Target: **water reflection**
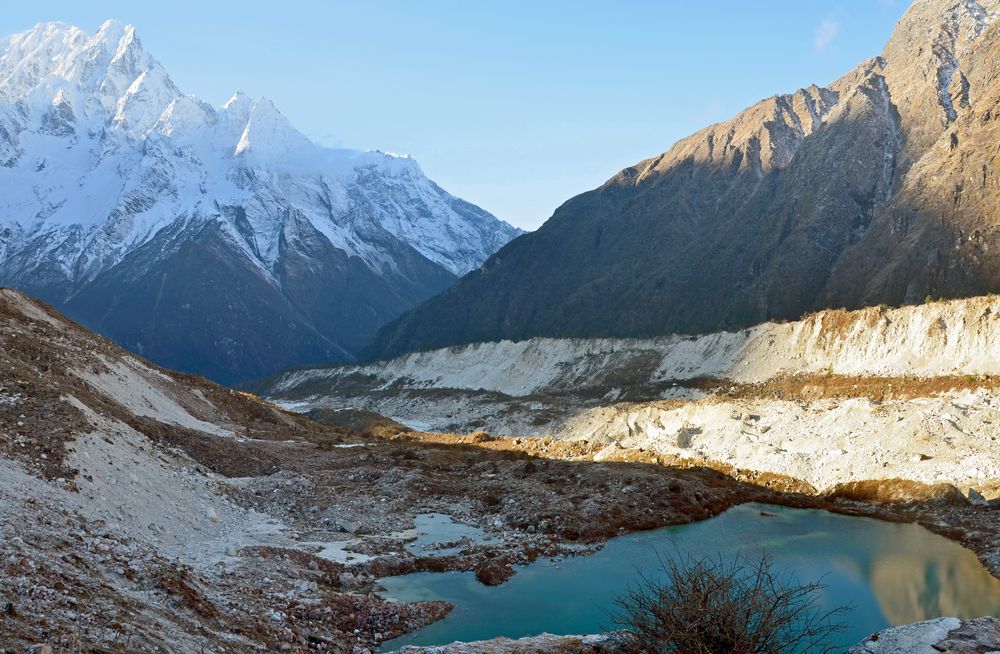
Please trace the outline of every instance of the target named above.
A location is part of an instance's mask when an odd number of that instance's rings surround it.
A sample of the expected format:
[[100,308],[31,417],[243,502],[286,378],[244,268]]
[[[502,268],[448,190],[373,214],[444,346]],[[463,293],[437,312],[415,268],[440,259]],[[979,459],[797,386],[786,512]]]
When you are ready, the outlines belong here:
[[975,555],[966,550],[953,557],[933,546],[925,552],[909,552],[881,556],[874,561],[870,576],[870,583],[883,613],[891,624],[902,624],[943,615],[967,617],[975,617],[996,612],[1000,595],[1000,580],[977,573],[983,568]]
[[471,573],[424,573],[382,580],[389,596],[402,600],[445,599],[457,606],[447,619],[392,642],[386,650],[409,644],[430,645],[503,636],[516,637],[539,633],[593,633],[609,625],[606,610],[612,607],[611,598],[636,578],[636,569],[651,572],[657,568],[657,552],[679,551],[700,554],[768,553],[775,566],[794,573],[802,583],[822,578],[826,586],[822,600],[827,608],[850,604],[854,609],[847,617],[850,627],[842,642],[855,643],[879,628],[945,615],[968,617],[1000,613],[1000,582],[989,574],[971,551],[915,525],[901,525],[814,511],[745,504],[708,521],[620,537],[592,556],[571,558],[558,562],[540,561],[519,570],[514,578],[496,589],[480,585]]

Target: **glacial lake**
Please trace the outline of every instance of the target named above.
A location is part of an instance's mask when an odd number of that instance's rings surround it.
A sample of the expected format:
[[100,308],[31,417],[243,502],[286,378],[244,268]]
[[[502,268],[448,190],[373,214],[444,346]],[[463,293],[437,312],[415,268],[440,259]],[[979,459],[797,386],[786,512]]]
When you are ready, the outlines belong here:
[[614,609],[613,599],[637,580],[637,570],[655,577],[659,553],[690,553],[695,555],[754,556],[765,550],[778,570],[792,572],[800,583],[821,580],[826,586],[819,597],[824,607],[851,606],[841,620],[849,627],[837,637],[844,645],[852,644],[885,627],[942,616],[974,617],[1000,614],[1000,584],[968,549],[916,525],[891,523],[825,512],[746,503],[705,521],[612,538],[597,554],[553,560],[545,559],[517,568],[517,574],[498,588],[479,584],[472,572],[420,573],[382,579],[383,596],[402,601],[447,600],[456,606],[444,620],[386,643],[380,651],[392,651],[407,645],[437,645],[505,636],[514,638],[546,632],[557,634],[588,634],[611,626],[607,611]]

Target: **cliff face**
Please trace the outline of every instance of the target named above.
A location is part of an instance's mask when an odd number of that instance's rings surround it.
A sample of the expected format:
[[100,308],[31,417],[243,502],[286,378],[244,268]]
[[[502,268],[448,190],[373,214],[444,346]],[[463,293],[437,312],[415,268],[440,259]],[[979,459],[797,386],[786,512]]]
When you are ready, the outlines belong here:
[[537,232],[515,240],[446,292],[421,305],[381,331],[364,354],[374,358],[462,343],[543,336],[647,336],[666,333],[700,333],[749,325],[772,319],[792,319],[823,307],[913,303],[931,296],[963,297],[1000,290],[997,227],[1000,217],[1000,162],[996,148],[1000,107],[1000,32],[995,22],[999,2],[929,0],[912,5],[883,51],[826,88],[814,87],[764,100],[730,120],[709,127],[681,141],[664,154],[621,171],[601,187],[567,201]]
[[[1000,31],[996,23],[982,26],[949,21],[947,30],[940,33],[930,52],[954,52],[951,59],[943,55],[935,69],[923,64],[928,76],[938,81],[938,111],[932,111],[929,86],[890,77],[901,118],[904,153],[893,195],[857,243],[845,251],[832,272],[820,302],[853,306],[881,301],[898,303],[919,301],[926,295],[957,297],[995,291],[1000,283],[998,225],[1000,221],[1000,152],[997,148],[1000,136]],[[902,58],[915,47],[911,41],[900,44],[899,31],[886,48],[886,57]],[[902,24],[918,34],[929,29],[927,22],[909,25],[917,19],[908,14]],[[959,3],[958,8],[979,7],[973,3]]]

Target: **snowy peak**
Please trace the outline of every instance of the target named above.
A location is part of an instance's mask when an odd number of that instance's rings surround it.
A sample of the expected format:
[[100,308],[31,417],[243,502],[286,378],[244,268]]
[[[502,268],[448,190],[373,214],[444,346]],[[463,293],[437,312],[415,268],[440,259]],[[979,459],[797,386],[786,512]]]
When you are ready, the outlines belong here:
[[[233,382],[299,363],[351,358],[380,325],[451,284],[457,276],[476,267],[519,232],[479,208],[451,196],[426,177],[411,157],[317,146],[295,128],[268,98],[255,100],[240,91],[218,109],[178,89],[163,66],[145,50],[133,27],[109,20],[92,34],[62,23],[47,23],[0,41],[0,215],[0,284],[32,292],[101,328],[105,334],[164,363]],[[211,289],[197,301],[202,284]]]
[[235,154],[235,144],[239,143],[249,121],[254,103],[251,97],[241,91],[237,91],[222,107],[218,112],[218,119],[219,123],[216,136],[217,141],[220,147],[227,149],[230,154]]
[[217,123],[217,115],[215,110],[206,103],[193,96],[178,96],[169,103],[157,119],[153,127],[154,132],[169,139],[175,147],[193,146],[199,144],[205,132]]
[[[208,207],[240,206],[249,194],[263,193],[269,199],[249,221],[253,234],[243,234],[247,255],[265,270],[273,268],[284,221],[294,213],[287,204],[307,203],[295,208],[332,242],[379,270],[396,267],[393,256],[384,253],[376,232],[387,232],[455,275],[469,271],[518,232],[485,212],[469,215],[455,210],[456,200],[427,180],[413,158],[382,153],[328,149],[313,144],[266,98],[255,100],[239,91],[218,111],[193,96],[182,95],[163,66],[144,49],[133,26],[108,20],[92,35],[63,23],[44,23],[0,43],[0,166],[18,169],[24,180],[10,184],[25,189],[0,202],[9,220],[27,228],[54,221],[69,227],[75,215],[89,226],[97,226],[106,210],[129,217],[132,207],[145,207],[142,218],[116,219],[113,242],[102,242],[108,230],[93,235],[97,242],[77,239],[71,250],[81,257],[85,248],[103,251],[96,260],[113,263],[179,219],[210,219]],[[67,149],[74,153],[72,165],[60,164],[76,178],[38,173],[58,151],[63,158]],[[79,207],[81,186],[106,198],[93,207]],[[114,194],[124,188],[143,197],[115,207]],[[67,270],[96,272],[90,257],[85,267],[68,260],[59,264]],[[65,143],[34,141],[41,136],[70,139]],[[136,157],[157,160],[136,168]],[[261,190],[266,179],[282,188]],[[45,199],[38,211],[30,208],[39,197]],[[376,226],[358,226],[361,215]],[[148,197],[151,184],[161,197]],[[229,224],[228,233],[246,232]],[[20,160],[22,153],[41,155]],[[146,144],[137,149],[129,141]]]
[[81,29],[59,23],[40,23],[32,29],[12,36],[3,42],[4,49],[0,57],[0,93],[8,100],[16,100],[47,78],[55,77],[68,78],[72,62],[76,61],[84,51],[90,40]]
[[223,105],[222,109],[230,116],[233,121],[245,124],[249,119],[254,104],[252,98],[246,94],[241,90],[237,90],[235,94]]
[[170,104],[180,93],[173,84],[163,67],[155,62],[151,66],[146,68],[129,86],[117,102],[113,122],[118,127],[140,133],[144,132],[155,123],[159,115],[159,109]]
[[287,165],[314,156],[316,147],[283,116],[269,99],[264,98],[252,104],[246,125],[235,148],[234,155],[248,157],[257,165],[273,164],[278,165]]
[[358,157],[356,167],[360,169],[366,169],[370,171],[376,171],[380,174],[392,177],[403,177],[410,175],[423,176],[423,173],[417,161],[411,155],[388,152],[383,152],[379,150],[371,150],[363,153]]
[[30,30],[5,40],[0,58],[0,99],[23,104],[30,110],[50,103],[68,108],[76,118],[99,124],[103,123],[134,133],[141,133],[153,125],[165,106],[180,93],[162,66],[143,47],[133,27],[108,20],[91,37],[77,27],[56,23],[40,23]]

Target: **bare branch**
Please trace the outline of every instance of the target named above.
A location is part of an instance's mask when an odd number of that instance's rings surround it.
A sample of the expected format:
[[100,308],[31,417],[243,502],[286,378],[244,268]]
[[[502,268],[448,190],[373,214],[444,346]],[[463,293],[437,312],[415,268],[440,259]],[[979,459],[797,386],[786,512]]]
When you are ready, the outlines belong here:
[[624,594],[616,598],[617,612],[610,616],[615,625],[625,633],[626,651],[631,653],[676,654],[823,654],[839,649],[832,640],[845,626],[837,621],[848,609],[823,610],[818,598],[824,585],[819,582],[800,584],[789,573],[775,572],[767,555],[752,559],[738,557],[727,561],[720,556],[699,558],[677,552],[672,556],[658,555],[661,575],[655,577],[640,572],[638,582]]

